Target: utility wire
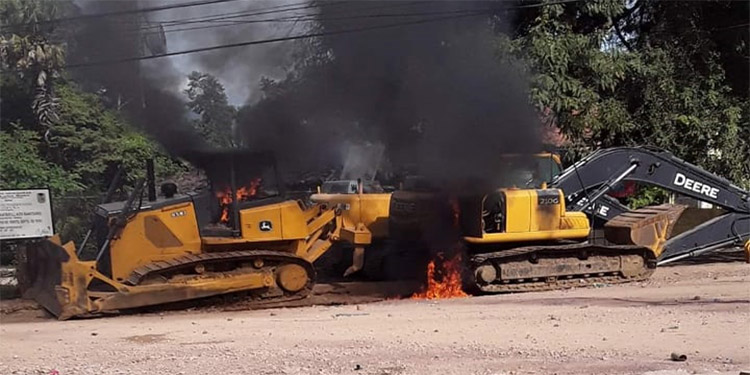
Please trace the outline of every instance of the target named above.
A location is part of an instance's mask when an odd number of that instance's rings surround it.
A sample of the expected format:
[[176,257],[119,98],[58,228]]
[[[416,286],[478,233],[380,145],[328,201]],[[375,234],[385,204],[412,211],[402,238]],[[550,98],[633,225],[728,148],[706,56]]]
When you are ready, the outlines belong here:
[[[276,13],[279,11],[258,13],[230,13],[225,16],[221,15],[213,18],[205,18],[192,20],[188,19],[187,22],[179,22],[175,20],[173,24],[167,25],[162,23],[161,26],[165,27],[164,33],[169,33],[196,30],[200,30],[256,23],[292,23],[296,24],[302,21],[307,22],[311,22],[323,20],[346,20],[362,18],[401,17],[446,14],[453,14],[476,11],[482,11],[479,9],[463,9],[463,10],[440,12],[403,13],[393,14],[366,14],[332,17],[323,17],[313,14],[294,16],[284,16],[279,18],[265,19],[235,20],[237,18],[248,16],[272,13]],[[512,9],[531,8],[546,5],[552,5],[576,2],[581,0],[566,0],[545,4],[530,4],[511,7]],[[365,9],[372,10],[380,8],[390,8],[414,5],[420,3],[419,0],[411,3],[376,7]],[[193,23],[223,23],[219,25],[208,25],[180,28],[168,28]],[[150,29],[156,29],[148,33],[155,33],[160,34],[163,30],[157,25],[150,25],[139,30]],[[308,6],[298,9],[303,9],[310,8]],[[320,5],[326,5],[331,3],[325,3]],[[339,4],[351,2],[340,2]],[[485,9],[489,11],[494,9]]]
[[[313,2],[290,4],[287,6],[296,6],[302,4],[307,4],[309,5],[299,7],[277,10],[257,12],[256,11],[250,12],[245,11],[190,18],[180,20],[160,21],[149,21],[152,23],[157,23],[161,25],[149,25],[139,29],[158,29],[160,26],[167,27],[179,26],[196,23],[240,23],[293,22],[297,21],[299,17],[318,17],[314,14],[300,15],[293,15],[275,19],[247,20],[236,20],[239,18],[268,14],[279,13],[296,10],[303,10],[313,8],[319,8],[325,6],[351,4],[355,3],[351,1],[329,2],[324,2],[320,4],[316,4]],[[581,0],[563,0],[561,1],[546,3],[537,3],[507,7],[504,9],[514,9],[533,8],[550,5],[555,5],[583,1]],[[424,1],[416,1],[407,3],[373,7],[365,9],[354,9],[357,10],[370,10],[411,6],[422,3],[429,3]],[[340,16],[340,19],[347,19],[361,17],[365,18],[370,17],[378,17],[378,15],[350,15],[348,16]],[[337,18],[332,17],[328,17],[323,20],[334,20]],[[472,9],[466,8],[458,11],[472,11]],[[203,29],[208,27],[201,26],[194,29]],[[344,9],[341,11],[348,11],[351,9]],[[391,15],[383,15],[382,17],[386,17]],[[265,9],[275,9],[275,7]],[[441,12],[433,12],[436,14]],[[186,30],[193,30],[192,28]]]
[[[244,14],[255,15],[253,12],[281,12],[293,10],[300,6],[304,6],[306,7],[310,5],[310,1],[304,1],[302,2],[275,6],[253,9],[247,9],[240,11],[236,11],[228,13],[224,13],[209,15],[204,15],[182,19],[162,20],[154,20],[151,22],[163,23],[161,24],[181,23],[185,21],[192,21],[232,15],[240,15]],[[289,8],[291,9],[284,9]],[[267,13],[260,13],[263,14]]]
[[[279,13],[296,10],[298,6],[311,7],[310,4],[312,0],[303,2],[252,9],[248,9],[226,13],[213,14],[209,15],[203,15],[184,18],[165,20],[147,20],[150,22],[165,25],[189,23],[187,21],[196,21],[209,20],[215,17],[234,16],[240,17],[244,16],[248,16],[259,14]],[[140,21],[126,20],[121,20],[121,23],[128,24],[136,24]],[[318,5],[320,6],[327,5],[328,3]]]
[[86,14],[75,16],[59,18],[47,20],[19,24],[5,25],[0,27],[2,29],[17,27],[22,26],[48,24],[58,22],[67,22],[95,18],[111,17],[125,15],[151,12],[190,7],[237,1],[238,0],[203,0],[187,3],[144,8],[134,9],[112,12],[104,13]]
[[[304,15],[293,17],[289,17],[269,19],[240,20],[232,21],[222,21],[227,23],[216,25],[209,25],[170,29],[163,31],[166,33],[215,28],[250,24],[259,23],[297,23],[301,21],[309,22],[313,21],[348,20],[378,18],[389,18],[412,17],[443,15],[473,13],[484,11],[488,11],[488,9],[480,10],[481,9],[467,10],[436,12],[403,13],[377,14],[366,14],[349,16],[329,17],[319,17],[316,15]],[[146,34],[161,33],[161,30],[146,32]]]
[[[414,25],[468,17],[474,17],[487,14],[486,11],[482,12],[467,13],[442,17],[438,17],[413,21],[348,29],[313,33],[250,41],[206,47],[185,50],[152,55],[122,58],[66,65],[64,68],[70,69],[93,66],[114,64],[135,61],[147,60],[209,51],[255,45],[267,44],[280,42],[346,34]],[[578,2],[582,0],[561,0],[556,2],[522,5],[506,8],[504,9],[512,9],[533,8],[554,5]],[[235,1],[233,0],[213,0],[216,1]]]
[[[395,4],[389,4],[384,6],[380,5],[363,9],[355,9],[358,11],[369,11],[379,9],[388,9],[408,7],[418,4],[421,1],[414,1],[412,2]],[[315,16],[310,14],[303,14],[293,17],[287,17],[294,20],[292,25],[285,34],[284,37],[289,37],[295,30],[301,20],[306,17]],[[343,12],[339,9],[338,11],[334,9],[333,12],[334,14]],[[318,6],[319,9],[321,6],[331,4],[329,3],[323,3]],[[242,21],[232,21],[235,22],[244,22]],[[343,1],[340,3],[348,3]],[[309,21],[306,18],[305,21]],[[222,25],[216,25],[219,26],[224,26]],[[319,17],[316,19],[320,19]]]
[[[162,29],[183,24],[207,22],[216,19],[226,19],[268,14],[289,12],[288,11],[300,10],[345,4],[351,2],[345,1],[327,1],[321,4],[315,5],[316,0],[310,0],[304,2],[253,9],[249,9],[227,13],[223,13],[205,16],[200,16],[181,19],[162,21],[146,21],[149,25],[137,26],[132,28],[120,30],[127,35],[139,35],[142,31],[146,34],[160,34]],[[208,4],[231,1],[237,0],[214,0],[206,3]],[[106,16],[114,14],[112,13],[87,15],[93,17],[101,15]],[[182,4],[182,7],[200,5],[197,3],[191,3],[189,4]],[[146,11],[155,9],[157,8],[146,8],[139,11]],[[136,12],[139,10],[132,10],[131,12]],[[160,10],[165,7],[159,7]],[[60,20],[64,20],[69,18],[61,19]],[[128,23],[133,24],[133,22]]]
[[[245,22],[254,20],[235,20],[235,19],[254,16],[288,12],[292,11],[303,10],[314,8],[319,9],[323,7],[329,7],[354,4],[350,1],[329,2],[318,4],[314,4],[314,2],[308,2],[288,4],[286,9],[277,9],[282,7],[281,6],[266,8],[262,8],[250,11],[246,10],[242,11],[213,15],[165,21],[148,21],[151,23],[156,23],[166,27],[179,26],[196,23],[223,22],[229,23],[236,22]],[[380,6],[363,9],[354,9],[357,10],[368,11],[377,9],[402,7],[415,5],[420,2],[411,2],[409,3],[389,4],[385,6]],[[283,16],[287,19],[295,19],[299,17],[307,17],[314,16],[314,14],[306,14],[296,15]],[[148,25],[138,30],[147,29],[159,28],[159,25]],[[340,13],[350,11],[352,9],[342,9],[335,13]]]
[[373,26],[314,33],[296,35],[292,36],[250,41],[221,45],[191,49],[180,51],[158,54],[147,56],[132,57],[99,61],[66,65],[64,68],[70,69],[102,65],[106,65],[168,57],[231,48],[274,43],[286,41],[305,39],[355,33],[376,30],[415,25],[448,20],[485,15],[485,13],[472,13],[465,14],[431,18],[408,22],[393,23],[384,25],[377,25]]
[[721,28],[719,28],[711,30],[709,31],[719,31],[733,29],[737,28],[746,27],[750,26],[750,23],[746,23],[742,24],[739,24]]
[[318,7],[317,6],[308,4],[309,5],[292,7],[281,9],[266,8],[267,10],[260,9],[258,10],[234,12],[231,13],[208,16],[197,17],[179,20],[173,20],[160,22],[158,21],[150,21],[163,24],[165,26],[182,25],[206,22],[239,18],[259,15],[263,15],[309,9]]

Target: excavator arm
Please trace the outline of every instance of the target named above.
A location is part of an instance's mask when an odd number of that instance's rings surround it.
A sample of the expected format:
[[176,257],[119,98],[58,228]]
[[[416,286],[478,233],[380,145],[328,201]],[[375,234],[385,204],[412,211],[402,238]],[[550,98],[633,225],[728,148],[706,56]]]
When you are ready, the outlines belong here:
[[668,152],[647,147],[619,147],[598,150],[565,170],[554,179],[550,185],[564,190],[568,207],[575,211],[584,211],[605,222],[629,212],[628,208],[605,194],[619,181],[633,181],[657,187],[712,204],[725,210],[724,214],[666,241],[659,258],[661,264],[713,251],[728,246],[741,246],[750,239],[750,192],[697,166],[680,159]]

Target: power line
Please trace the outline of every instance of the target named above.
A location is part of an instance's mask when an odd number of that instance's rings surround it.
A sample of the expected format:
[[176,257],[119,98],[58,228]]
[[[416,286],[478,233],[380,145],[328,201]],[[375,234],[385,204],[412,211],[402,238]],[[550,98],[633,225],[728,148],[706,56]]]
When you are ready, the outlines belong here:
[[146,8],[133,9],[113,12],[104,13],[86,14],[40,21],[19,24],[5,25],[0,28],[4,29],[22,26],[48,24],[58,22],[66,22],[75,21],[93,18],[118,16],[125,15],[151,12],[190,7],[237,1],[238,0],[202,0],[189,3],[168,5]]
[[[179,20],[169,21],[173,23],[168,25],[162,23],[161,26],[168,28],[163,33],[168,33],[197,30],[201,30],[242,25],[260,23],[292,23],[297,24],[301,21],[310,22],[325,20],[346,20],[364,18],[397,17],[420,16],[442,14],[452,14],[475,11],[480,11],[480,9],[468,9],[439,12],[402,13],[394,14],[366,14],[332,17],[319,17],[318,15],[312,14],[293,16],[286,16],[278,18],[266,19],[234,20],[242,17],[262,14],[283,12],[288,10],[258,13],[246,13],[242,12],[208,17],[200,17],[193,19],[186,19],[187,22],[180,22]],[[552,5],[576,2],[581,0],[568,0],[545,4],[530,4],[514,6],[506,9],[517,9],[538,7],[546,5]],[[374,7],[365,10],[372,10],[382,8],[390,8],[408,6],[419,4],[420,0],[411,3]],[[207,25],[169,29],[169,27],[180,26],[194,23],[222,23],[219,25]],[[138,30],[154,29],[156,30],[145,33],[161,33],[160,25],[150,25]],[[332,3],[326,3],[316,6],[318,7],[331,4]],[[317,7],[313,5],[300,8],[305,9],[311,7]],[[343,1],[335,4],[350,3],[350,2]]]
[[[426,15],[430,13],[440,14],[449,12],[426,12],[409,14],[405,13],[388,15],[371,15],[367,14],[320,18],[318,15],[308,14],[287,16],[272,19],[246,20],[237,20],[238,18],[277,13],[336,5],[352,4],[356,2],[351,1],[327,2],[316,4],[315,2],[290,4],[286,5],[293,8],[257,12],[260,10],[277,9],[285,6],[258,9],[249,13],[245,11],[175,20],[165,21],[150,21],[160,25],[148,25],[136,30],[159,29],[161,25],[166,28],[196,23],[225,23],[230,25],[239,24],[281,22],[297,22],[314,17],[318,20],[328,20],[364,18],[390,17],[414,15]],[[508,9],[514,9],[533,8],[550,5],[554,5],[577,2],[582,0],[564,0],[555,2],[520,5],[504,8]],[[406,3],[383,5],[364,9],[354,9],[355,10],[370,10],[411,6],[423,3],[429,3],[429,1],[415,1]],[[180,31],[207,29],[214,26],[197,26],[197,27],[169,30]],[[466,12],[473,11],[469,7],[465,9],[451,12]],[[337,13],[348,11],[353,9],[343,9]],[[295,7],[302,4],[310,4],[305,6]],[[224,27],[224,25],[218,25],[214,27]]]
[[[487,9],[482,11],[474,10],[474,13],[466,13],[443,17],[438,17],[413,21],[388,24],[323,32],[304,34],[259,40],[250,41],[206,47],[191,49],[180,51],[144,56],[131,57],[98,61],[66,65],[64,68],[70,69],[93,66],[114,64],[135,61],[147,60],[188,54],[205,52],[229,48],[275,43],[279,42],[297,40],[362,32],[375,30],[414,25],[447,20],[469,17],[473,17],[486,14]],[[556,2],[522,5],[504,8],[507,9],[513,9],[532,8],[578,2],[582,0],[561,0]],[[235,1],[233,0],[213,0],[216,1]]]
[[721,28],[719,28],[711,30],[712,31],[719,31],[733,29],[737,28],[746,27],[750,26],[750,23],[746,23],[742,24],[739,24]]
[[[378,5],[373,7],[354,9],[356,11],[369,11],[379,9],[390,9],[408,7],[418,4],[424,0],[418,0],[416,1],[399,3],[399,4]],[[300,21],[304,18],[308,18],[303,21],[309,21],[309,16],[316,16],[309,14],[302,14],[284,18],[285,22],[288,19],[293,20],[293,24],[286,33],[284,37],[289,37],[295,30]],[[326,3],[318,4],[317,9],[327,5],[351,4],[351,2],[343,1],[334,4],[330,3]],[[338,10],[334,9],[333,14],[342,13],[341,9]],[[242,20],[238,21],[230,21],[235,23],[239,22],[243,22],[246,20]],[[216,27],[223,26],[225,25],[216,25]],[[229,24],[229,26],[233,26],[235,24]],[[347,12],[347,9],[342,10]],[[314,20],[319,20],[319,17]]]
[[[295,7],[304,6],[306,7],[310,5],[310,1],[303,1],[303,2],[260,8],[250,10],[249,9],[227,13],[223,13],[211,15],[204,15],[182,19],[164,20],[154,20],[154,22],[165,24],[172,23],[181,23],[185,21],[190,21],[206,19],[210,19],[214,17],[219,17],[231,15],[241,15],[250,12],[281,11],[286,11],[295,10]],[[254,13],[249,13],[249,15],[254,15]],[[289,8],[291,9],[284,9]]]
[[[336,6],[349,4],[353,4],[352,0],[332,1],[327,1],[320,3],[313,0],[303,2],[252,9],[231,12],[177,19],[165,20],[147,20],[151,25],[136,28],[126,31],[134,31],[158,28],[161,26],[166,27],[177,26],[195,23],[203,23],[247,17],[279,13],[284,13],[293,11]],[[301,15],[290,15],[289,17],[299,16]],[[393,5],[388,7],[394,7]],[[302,16],[308,16],[304,14]]]
[[[297,4],[291,4],[279,9],[279,7],[263,8],[250,11],[242,11],[216,15],[195,17],[186,19],[165,21],[150,21],[153,22],[160,23],[166,26],[171,26],[207,22],[221,20],[225,20],[252,16],[263,15],[315,8],[317,7],[308,3],[301,3]],[[308,4],[303,6],[297,6],[300,4]]]
[[[181,19],[165,21],[149,21],[152,23],[157,23],[165,27],[179,26],[196,23],[223,22],[231,23],[234,22],[245,22],[254,20],[239,20],[233,21],[234,19],[254,16],[288,12],[292,11],[303,10],[314,8],[319,9],[324,7],[328,8],[343,5],[355,4],[351,1],[340,1],[334,2],[330,1],[318,4],[313,1],[290,4],[284,6],[280,6],[265,8],[261,8],[250,11],[246,10],[237,12],[226,13],[208,16],[203,16]],[[368,11],[377,9],[402,7],[416,5],[419,1],[401,4],[390,4],[383,6],[370,7],[365,9],[355,9]],[[313,15],[311,14],[284,16],[288,19],[295,19],[299,17],[308,17]],[[158,25],[149,25],[137,30],[158,28]],[[345,9],[337,11],[339,13],[349,11],[352,9]]]
[[[484,11],[488,11],[488,9],[476,9],[472,10],[466,9],[465,10],[436,12],[402,13],[366,14],[349,16],[329,17],[319,17],[316,15],[302,15],[294,17],[289,17],[269,19],[240,20],[232,21],[222,21],[227,23],[216,25],[209,25],[170,29],[163,31],[166,33],[215,28],[250,24],[259,23],[297,23],[301,21],[321,21],[350,20],[376,18],[392,18],[409,17],[428,16],[453,14],[474,13]],[[161,31],[154,31],[146,33],[161,33]]]
[[[126,35],[149,34],[157,34],[209,29],[259,23],[292,23],[297,24],[302,21],[307,22],[334,20],[343,20],[363,18],[410,17],[432,15],[453,14],[476,11],[481,11],[481,9],[468,9],[448,11],[380,14],[362,14],[324,17],[314,14],[304,14],[293,16],[283,16],[276,18],[237,20],[237,18],[266,14],[287,12],[288,11],[347,4],[354,4],[350,1],[341,1],[339,2],[328,2],[318,5],[309,5],[301,7],[257,12],[259,10],[275,9],[280,7],[262,8],[249,13],[247,11],[227,13],[218,15],[197,17],[180,20],[162,21],[151,21],[157,23],[139,28],[124,30]],[[354,10],[359,11],[370,11],[378,9],[395,8],[400,8],[420,4],[419,0],[414,2],[383,5]],[[180,28],[169,28],[189,24],[220,23],[220,25],[211,24]],[[353,9],[340,9],[333,14],[347,12]],[[294,6],[307,3],[296,3],[288,6]]]
[[399,27],[415,25],[447,20],[484,15],[486,13],[473,13],[440,17],[407,22],[394,23],[390,24],[340,30],[296,35],[292,36],[250,41],[221,45],[191,49],[180,51],[144,56],[115,59],[67,65],[63,68],[71,69],[85,67],[114,64],[175,56],[230,48],[234,48],[246,46],[266,44],[288,41],[346,34]]
[[[226,13],[213,14],[209,15],[203,15],[185,18],[165,20],[146,20],[151,23],[156,23],[167,26],[177,25],[191,23],[206,22],[217,17],[225,17],[229,18],[249,16],[264,14],[279,13],[314,7],[310,2],[315,0],[304,1],[304,2],[281,5],[252,9],[248,9]],[[122,20],[123,23],[136,24],[140,21],[126,20]],[[142,28],[152,28],[157,26],[146,26]],[[329,3],[318,5],[319,6],[329,5]]]

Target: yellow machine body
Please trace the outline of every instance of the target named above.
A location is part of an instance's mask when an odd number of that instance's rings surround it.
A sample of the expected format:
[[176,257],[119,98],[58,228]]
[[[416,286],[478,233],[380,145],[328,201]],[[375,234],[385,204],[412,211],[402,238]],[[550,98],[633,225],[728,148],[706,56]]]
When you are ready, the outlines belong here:
[[589,241],[590,223],[584,212],[566,210],[564,193],[559,189],[546,189],[543,183],[540,189],[523,189],[507,188],[496,190],[481,199],[481,215],[474,209],[462,210],[464,239],[472,252],[471,265],[473,287],[478,290],[493,293],[544,290],[586,285],[602,280],[613,283],[641,280],[648,277],[656,266],[656,258],[661,251],[676,218],[682,210],[668,207],[659,210],[637,211],[626,217],[612,219],[605,228],[605,236],[612,244],[598,244]]
[[335,207],[336,211],[340,213],[341,221],[340,230],[337,238],[343,242],[353,244],[352,265],[344,272],[344,276],[348,276],[363,269],[365,261],[365,248],[362,244],[369,244],[373,241],[385,238],[388,234],[388,222],[391,194],[381,193],[374,193],[362,194],[360,185],[360,192],[356,194],[312,194],[311,201],[329,207]]
[[180,255],[191,254],[198,254],[202,252],[202,245],[193,203],[181,203],[154,210],[138,212],[123,229],[119,238],[113,240],[110,247],[112,274],[113,279],[120,282],[124,280],[135,268],[151,262],[168,260]]
[[[372,241],[372,233],[380,237],[385,234],[379,226],[387,215],[387,196],[347,195],[340,198],[335,193],[310,206],[294,199],[239,210],[239,232],[231,236],[202,235],[194,204],[191,200],[140,209],[128,219],[127,223],[97,260],[80,260],[72,241],[62,245],[58,237],[54,237],[27,252],[26,276],[31,281],[27,293],[60,319],[223,294],[241,291],[258,291],[258,298],[272,300],[297,295],[310,288],[316,276],[311,264],[337,241],[347,241],[362,249]],[[350,210],[339,210],[341,204],[347,204]]]
[[466,274],[471,288],[482,292],[493,293],[545,290],[587,285],[598,282],[616,283],[643,279],[649,276],[656,266],[656,259],[662,250],[681,208],[671,206],[636,211],[611,219],[604,228],[606,243],[599,239],[590,238],[591,224],[586,214],[579,211],[567,211],[565,193],[560,189],[546,187],[561,170],[559,156],[551,153],[541,153],[532,155],[502,155],[502,160],[506,165],[496,181],[501,187],[486,194],[478,193],[479,189],[446,193],[417,178],[406,183],[404,189],[393,194],[390,216],[391,225],[389,234],[393,241],[412,248],[423,249],[428,247],[434,236],[451,231],[460,233],[469,255]]
[[[505,204],[503,218],[503,227],[490,233],[483,229],[480,236],[464,236],[465,240],[470,243],[481,244],[560,240],[575,240],[586,238],[590,231],[589,220],[583,212],[566,212],[563,192],[558,189],[500,189],[492,194],[484,197],[482,204],[486,208],[491,195],[503,195]],[[484,224],[482,228],[488,228]]]
[[356,227],[358,223],[365,223],[367,230],[371,233],[374,238],[385,238],[388,234],[388,222],[391,193],[372,193],[370,194],[312,194],[311,201],[318,203],[324,203],[328,205],[337,207],[341,212],[341,217],[344,228],[352,228]]
[[[318,205],[304,210],[297,201],[292,200],[253,208],[240,210],[241,236],[233,237],[213,237],[200,235],[194,208],[192,203],[179,204],[150,211],[142,211],[133,216],[118,238],[111,243],[112,274],[115,280],[122,281],[137,267],[150,263],[168,260],[177,256],[224,250],[229,247],[250,249],[260,248],[286,251],[312,262],[321,254],[307,254],[312,247],[309,236],[336,217],[333,211],[322,209]],[[270,223],[270,230],[260,230],[263,222]],[[271,242],[268,247],[257,245]]]
[[[481,245],[544,242],[566,240],[585,241],[591,232],[589,218],[582,212],[566,210],[564,195],[560,189],[518,189],[512,188],[498,190],[485,196],[482,201],[483,209],[482,226],[483,230],[464,236],[464,240],[471,244]],[[612,244],[641,246],[650,250],[656,258],[660,255],[675,223],[686,207],[678,205],[648,206],[613,218],[604,227],[605,238]],[[501,197],[502,215],[503,219],[502,226],[489,231],[485,221],[491,219],[492,203],[498,203],[497,197]]]

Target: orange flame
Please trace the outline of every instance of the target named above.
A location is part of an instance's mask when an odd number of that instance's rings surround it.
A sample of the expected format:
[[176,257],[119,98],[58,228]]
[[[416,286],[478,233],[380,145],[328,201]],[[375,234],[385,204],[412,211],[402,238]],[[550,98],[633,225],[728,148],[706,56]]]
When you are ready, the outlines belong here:
[[427,283],[426,287],[422,292],[413,294],[410,299],[436,299],[459,298],[469,296],[462,290],[461,269],[461,255],[459,254],[452,259],[448,260],[442,260],[442,253],[437,255],[441,261],[441,267],[436,271],[436,265],[435,260],[430,261],[427,268]]
[[[229,211],[230,205],[233,201],[230,187],[226,187],[223,191],[218,191],[216,195],[222,208],[222,213],[220,219],[220,223],[228,223],[229,219]],[[235,196],[238,202],[246,201],[256,195],[261,183],[261,178],[253,178],[248,186],[244,186],[237,189]]]
[[222,213],[220,219],[220,223],[228,223],[228,213],[229,205],[233,202],[231,195],[231,190],[232,189],[228,188],[224,191],[220,191],[216,193],[216,195],[222,208]]

